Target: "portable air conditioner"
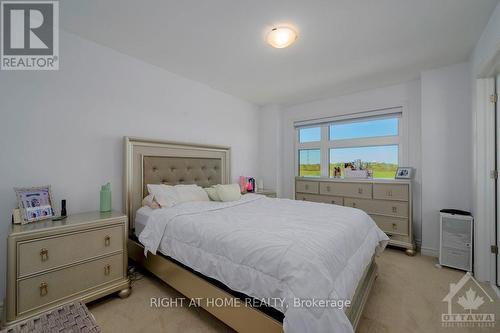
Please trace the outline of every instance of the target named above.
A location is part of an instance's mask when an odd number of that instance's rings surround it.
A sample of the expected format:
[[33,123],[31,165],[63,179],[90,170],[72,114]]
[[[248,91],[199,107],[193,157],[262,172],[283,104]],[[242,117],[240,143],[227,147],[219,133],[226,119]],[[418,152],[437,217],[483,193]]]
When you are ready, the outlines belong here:
[[465,212],[457,211],[453,214],[448,212],[450,210],[444,210],[440,212],[440,241],[439,264],[443,266],[446,266],[472,272],[473,266],[473,217]]

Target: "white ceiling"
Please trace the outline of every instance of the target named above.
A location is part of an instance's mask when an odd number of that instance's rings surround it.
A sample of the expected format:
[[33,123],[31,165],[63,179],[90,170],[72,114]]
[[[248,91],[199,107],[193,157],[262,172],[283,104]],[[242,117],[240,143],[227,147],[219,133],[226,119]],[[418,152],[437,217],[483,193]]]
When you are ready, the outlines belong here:
[[[244,0],[105,0],[65,0],[60,2],[61,24],[63,29],[186,77],[206,84],[214,88],[259,104],[275,103],[290,104],[397,83],[419,77],[420,71],[467,60],[489,17],[499,0]],[[286,49],[273,49],[264,42],[264,34],[271,26],[282,23],[294,24],[300,34],[295,44]]]

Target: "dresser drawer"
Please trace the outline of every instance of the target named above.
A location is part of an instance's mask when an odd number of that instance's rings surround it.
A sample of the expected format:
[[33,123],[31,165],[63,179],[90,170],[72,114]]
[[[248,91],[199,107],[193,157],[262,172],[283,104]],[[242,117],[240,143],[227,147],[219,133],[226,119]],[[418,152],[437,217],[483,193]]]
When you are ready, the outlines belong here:
[[116,226],[88,231],[63,234],[48,238],[43,238],[32,241],[23,241],[18,243],[18,267],[17,276],[19,277],[49,269],[102,255],[121,250],[124,248],[123,240],[125,231],[123,225]]
[[314,181],[297,181],[296,184],[296,192],[305,193],[311,193],[315,194],[319,193],[319,183]]
[[402,217],[408,218],[409,204],[406,202],[391,201],[377,200],[360,199],[350,198],[344,198],[344,205],[350,207],[358,208],[368,213],[388,215]]
[[64,269],[55,271],[34,277],[18,281],[18,303],[17,312],[20,314],[34,309],[40,306],[45,306],[52,303],[86,290],[123,277],[124,271],[123,253],[114,255]]
[[339,205],[343,205],[343,199],[342,197],[334,196],[318,195],[310,194],[296,193],[296,200],[300,200],[307,201],[322,203],[327,203]]
[[375,199],[392,200],[409,201],[409,185],[405,184],[373,184],[373,196]]
[[388,234],[407,235],[409,234],[408,229],[409,220],[401,218],[385,216],[377,215],[370,215],[374,220],[379,227],[381,229]]
[[335,196],[339,196],[359,198],[365,198],[370,199],[372,196],[372,185],[365,183],[347,183],[339,182],[337,183],[330,183],[332,184],[323,183],[323,191],[330,194]]

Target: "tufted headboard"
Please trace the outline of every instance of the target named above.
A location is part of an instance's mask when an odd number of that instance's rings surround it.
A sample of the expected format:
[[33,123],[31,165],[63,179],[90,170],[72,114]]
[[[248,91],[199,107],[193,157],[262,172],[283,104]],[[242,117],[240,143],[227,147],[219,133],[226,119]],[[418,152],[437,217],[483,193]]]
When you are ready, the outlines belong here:
[[128,137],[124,138],[125,153],[124,208],[129,220],[129,230],[133,231],[135,227],[134,222],[136,210],[141,207],[143,198],[147,195],[147,184],[166,184],[170,185],[185,184],[196,184],[203,187],[230,182],[230,147],[201,145]]
[[202,187],[208,187],[222,183],[221,174],[221,166],[222,162],[220,158],[199,158],[181,157],[159,156],[143,156],[143,197],[148,194],[147,188],[147,184],[165,184],[169,185],[186,184],[196,184]]

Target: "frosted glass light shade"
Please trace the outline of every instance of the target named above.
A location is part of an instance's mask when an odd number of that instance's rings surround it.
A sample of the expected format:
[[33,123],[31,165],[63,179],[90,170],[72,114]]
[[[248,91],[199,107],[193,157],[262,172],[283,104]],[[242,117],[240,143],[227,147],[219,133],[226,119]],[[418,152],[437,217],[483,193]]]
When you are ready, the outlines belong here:
[[298,36],[296,32],[292,29],[288,27],[276,27],[271,30],[267,35],[266,39],[268,44],[276,48],[285,48],[289,46],[295,42]]

